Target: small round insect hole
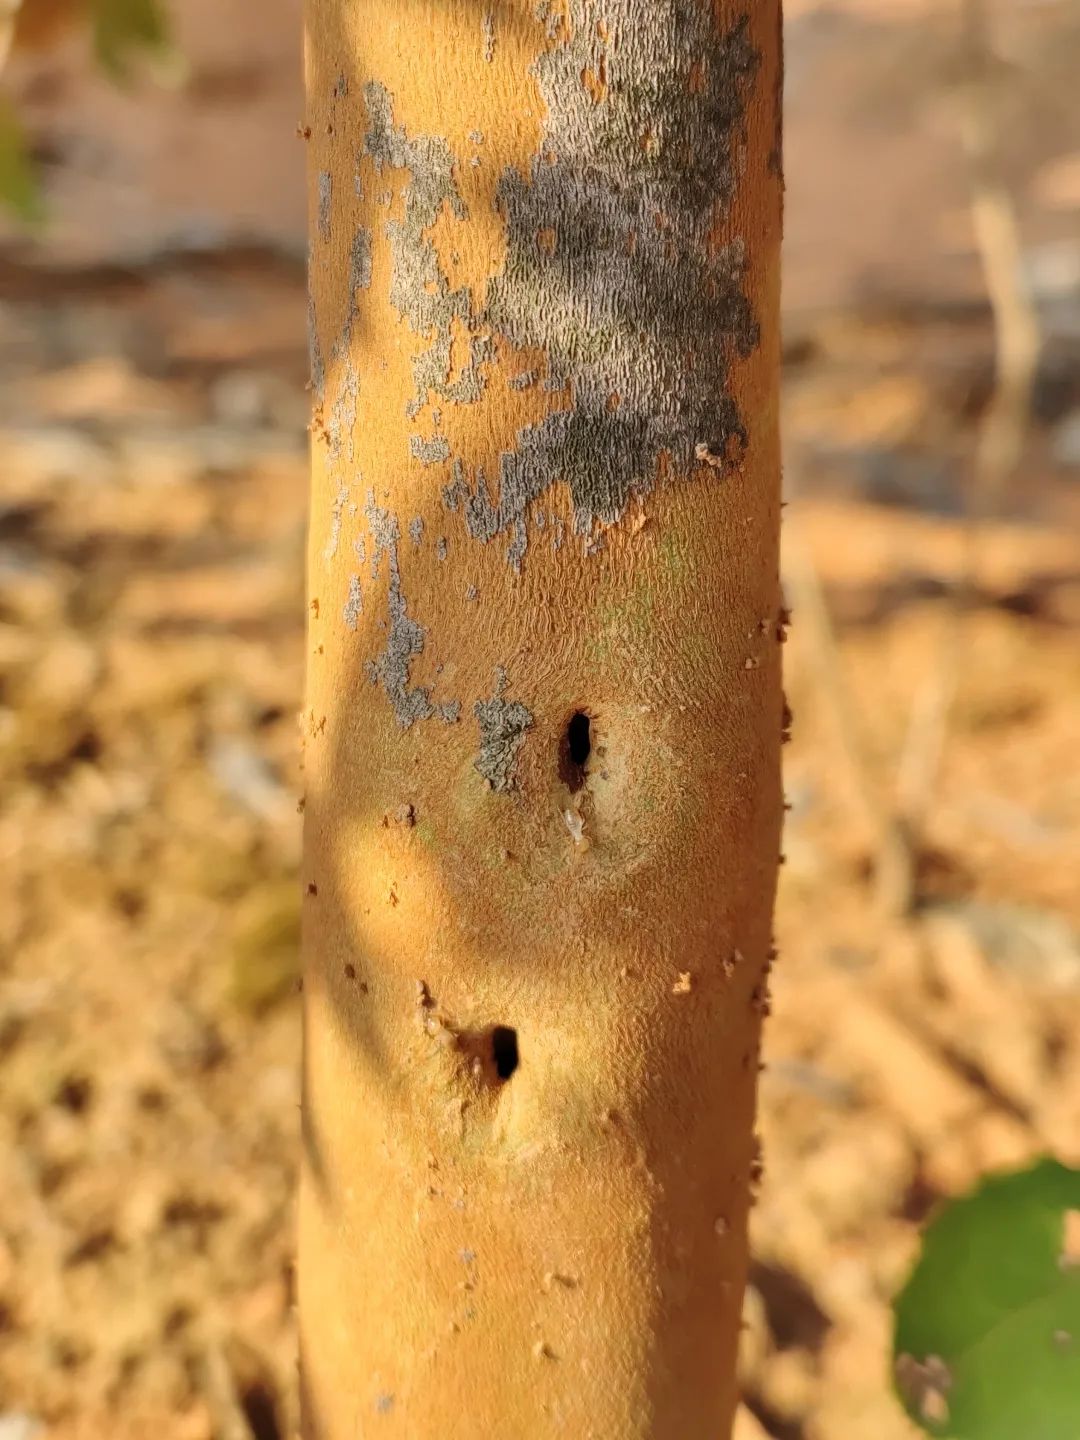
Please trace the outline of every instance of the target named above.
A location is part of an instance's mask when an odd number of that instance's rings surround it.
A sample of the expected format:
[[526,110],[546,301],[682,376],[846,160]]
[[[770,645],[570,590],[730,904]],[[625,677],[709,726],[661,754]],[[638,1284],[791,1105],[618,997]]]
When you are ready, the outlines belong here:
[[491,1033],[492,1055],[497,1075],[501,1081],[506,1081],[514,1074],[519,1064],[518,1038],[516,1030],[511,1027],[499,1025],[494,1027]]
[[560,777],[573,794],[581,789],[585,782],[587,774],[587,764],[592,750],[591,721],[589,715],[583,711],[577,711],[571,717],[566,727],[560,747],[559,766]]

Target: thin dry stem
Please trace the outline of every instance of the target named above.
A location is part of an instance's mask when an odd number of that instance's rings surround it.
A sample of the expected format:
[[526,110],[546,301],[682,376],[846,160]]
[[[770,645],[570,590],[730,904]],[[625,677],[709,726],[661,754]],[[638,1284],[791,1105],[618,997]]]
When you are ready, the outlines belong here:
[[875,779],[864,722],[846,674],[817,568],[809,545],[796,518],[786,520],[784,534],[784,581],[799,623],[800,633],[807,640],[807,652],[819,693],[828,705],[839,747],[874,847],[876,900],[883,913],[890,915],[908,914],[914,903],[915,869],[911,842],[901,819],[888,806]]
[[998,102],[986,13],[981,0],[965,0],[963,9],[966,80],[960,91],[959,129],[969,167],[973,229],[993,316],[995,344],[995,378],[993,391],[979,426],[967,499],[963,550],[936,663],[916,701],[898,772],[897,805],[907,830],[914,836],[924,827],[940,772],[965,654],[965,619],[978,588],[981,537],[986,522],[998,512],[1005,492],[1018,467],[1030,423],[1032,397],[1040,350],[1039,321],[1025,277],[1018,219],[1012,197],[1000,177],[996,161],[999,148]]

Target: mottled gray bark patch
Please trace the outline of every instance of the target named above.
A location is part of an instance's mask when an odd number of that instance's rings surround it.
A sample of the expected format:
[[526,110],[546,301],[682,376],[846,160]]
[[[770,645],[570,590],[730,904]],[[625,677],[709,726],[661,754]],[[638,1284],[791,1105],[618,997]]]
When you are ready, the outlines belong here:
[[317,179],[317,221],[318,231],[321,239],[328,240],[330,235],[332,215],[332,175],[328,172],[319,172]]
[[415,434],[410,437],[410,452],[412,456],[426,465],[430,465],[443,462],[450,458],[451,453],[449,443],[445,436],[438,435],[428,438],[419,434]]
[[436,547],[436,553],[438,560],[445,561],[448,554],[448,540],[444,537],[440,537],[437,542]]
[[[480,399],[498,332],[519,349],[540,349],[547,356],[545,387],[572,394],[572,405],[522,429],[493,476],[456,461],[444,502],[462,513],[470,536],[485,543],[506,536],[508,560],[519,570],[527,549],[530,508],[558,482],[569,487],[575,528],[595,552],[597,528],[618,522],[632,497],[647,492],[663,475],[705,477],[740,461],[747,443],[746,426],[730,393],[729,368],[758,344],[758,327],[745,292],[747,261],[743,240],[717,241],[732,205],[746,105],[760,65],[746,18],[720,31],[710,5],[679,0],[569,0],[558,8],[544,0],[535,9],[552,43],[532,67],[546,105],[544,137],[527,176],[509,167],[499,182],[496,202],[508,229],[504,270],[489,283],[486,308],[475,311],[469,287],[451,288],[430,233],[441,213],[469,219],[454,179],[455,157],[443,138],[410,134],[394,123],[391,95],[375,81],[365,87],[368,126],[363,145],[377,172],[406,171],[404,217],[384,222],[392,257],[391,304],[427,345],[413,360],[414,393],[405,410],[415,416],[432,397],[465,404]],[[431,464],[451,458],[444,440],[412,436],[411,453]],[[452,342],[458,332],[468,337],[468,362],[452,382]],[[482,24],[483,43],[494,45],[494,17],[487,11]],[[516,390],[539,378],[529,371],[505,382]]]
[[377,578],[381,559],[385,554],[388,564],[388,616],[386,645],[381,655],[365,663],[365,670],[373,685],[382,685],[401,728],[406,729],[416,722],[439,714],[447,723],[456,720],[460,711],[460,702],[434,705],[428,687],[410,687],[409,676],[412,661],[423,652],[426,632],[416,620],[409,616],[407,602],[402,591],[398,551],[400,531],[396,516],[376,504],[373,490],[369,492],[366,513],[375,550],[371,560],[373,578]]
[[330,456],[332,460],[346,459],[350,464],[354,461],[355,449],[354,434],[359,402],[359,376],[351,357],[347,353],[343,366],[339,389],[326,422]]
[[318,333],[314,295],[309,291],[307,315],[309,358],[309,367],[311,379],[312,392],[316,400],[321,403],[325,393],[325,368]]
[[[569,487],[578,532],[618,521],[631,497],[652,488],[665,453],[675,474],[693,473],[698,445],[731,463],[741,458],[747,430],[728,391],[729,366],[755,349],[759,332],[743,287],[746,258],[741,241],[717,248],[711,232],[730,206],[747,99],[760,62],[743,19],[725,34],[717,29],[709,5],[663,0],[643,8],[634,0],[568,0],[569,37],[542,54],[533,67],[547,107],[544,139],[527,178],[509,168],[499,184],[498,204],[507,221],[508,247],[503,273],[490,284],[486,321],[519,347],[540,347],[547,353],[549,387],[572,386],[573,409],[555,413],[520,432],[516,450],[501,457],[497,502],[491,499],[484,476],[455,476],[454,496],[475,539],[510,536],[509,560],[520,569],[529,505],[558,479]],[[542,4],[552,37],[567,35],[560,12]],[[605,94],[598,104],[594,92],[602,74]]]
[[490,64],[494,61],[496,37],[493,13],[489,10],[484,12],[481,18],[481,39],[482,55],[485,62]]
[[550,42],[556,40],[562,25],[562,15],[558,7],[552,4],[550,0],[538,0],[533,9],[537,18],[544,23],[546,36]]
[[495,695],[490,699],[475,702],[474,711],[480,731],[480,747],[474,766],[495,792],[506,792],[515,788],[517,758],[527,732],[533,723],[533,716],[526,706],[518,701],[508,701],[504,694],[507,684],[506,672],[500,667],[496,674]]
[[396,517],[387,509],[376,504],[374,490],[369,490],[365,513],[370,528],[373,545],[373,552],[371,558],[371,574],[373,580],[377,580],[382,556],[396,551],[399,532]]
[[312,392],[317,402],[321,403],[325,389],[325,367],[318,332],[316,309],[311,279],[313,248],[309,242],[307,253],[308,287],[307,320],[309,359],[309,369]]
[[343,512],[348,500],[349,490],[347,484],[342,484],[339,489],[331,508],[331,519],[329,532],[326,545],[323,552],[324,558],[328,561],[332,560],[337,552],[342,524]]
[[417,547],[421,546],[424,529],[424,519],[420,516],[415,516],[409,523],[408,529],[413,544]]
[[372,237],[370,229],[363,225],[358,225],[352,243],[350,261],[350,298],[354,297],[356,289],[368,289],[371,283],[372,273]]
[[[352,460],[353,444],[352,429],[355,424],[359,394],[359,377],[350,353],[353,337],[353,329],[358,313],[356,290],[369,288],[371,281],[371,232],[364,226],[358,226],[352,244],[350,262],[348,306],[341,332],[331,350],[332,363],[345,358],[343,388],[335,401],[327,427],[331,440],[331,455],[335,460],[341,457],[343,435],[347,432],[349,459]],[[325,365],[320,346],[314,297],[309,288],[308,315],[309,356],[312,390],[319,403],[325,399]],[[310,271],[311,257],[309,252],[308,262]]]
[[[461,404],[478,400],[485,384],[479,367],[493,359],[492,344],[473,308],[469,288],[452,289],[440,265],[434,242],[426,232],[434,225],[445,205],[459,221],[469,217],[453,178],[455,158],[444,139],[425,135],[413,137],[394,124],[390,92],[376,82],[368,82],[364,92],[369,121],[363,147],[380,175],[386,168],[408,171],[404,217],[387,221],[384,229],[391,246],[392,270],[390,301],[416,334],[429,339],[428,348],[412,358],[415,393],[406,408],[410,417],[419,413],[432,394]],[[454,321],[469,335],[470,355],[458,379],[450,382]]]
[[[463,510],[467,529],[471,537],[487,543],[508,528],[512,528],[513,538],[508,554],[511,564],[519,570],[527,545],[526,516],[523,506],[519,515],[515,508],[515,497],[508,493],[500,495],[498,504],[491,500],[483,467],[477,467],[475,489],[469,487],[464,464],[459,458],[454,461],[452,482],[443,489],[443,502],[450,511]],[[505,509],[503,505],[504,498],[510,502],[510,509]],[[547,483],[555,483],[552,475]]]
[[343,608],[343,619],[346,626],[350,631],[356,631],[363,606],[363,602],[359,575],[354,574],[350,577],[349,590],[346,602]]

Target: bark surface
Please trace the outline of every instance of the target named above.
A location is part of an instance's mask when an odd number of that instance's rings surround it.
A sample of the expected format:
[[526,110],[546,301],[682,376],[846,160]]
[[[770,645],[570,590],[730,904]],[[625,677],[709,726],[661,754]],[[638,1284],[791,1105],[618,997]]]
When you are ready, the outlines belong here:
[[315,405],[306,766],[304,1167],[301,1201],[300,1307],[305,1434],[315,1440],[363,1436],[716,1440],[730,1431],[749,1204],[758,1173],[753,1111],[781,817],[778,526],[779,0],[307,0],[313,383]]

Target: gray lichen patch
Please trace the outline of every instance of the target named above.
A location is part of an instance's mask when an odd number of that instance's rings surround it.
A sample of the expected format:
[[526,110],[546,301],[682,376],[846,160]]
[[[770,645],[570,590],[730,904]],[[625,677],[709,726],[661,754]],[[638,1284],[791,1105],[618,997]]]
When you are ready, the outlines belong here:
[[[455,178],[468,156],[456,156],[443,137],[411,133],[395,122],[392,95],[374,80],[363,89],[367,120],[361,157],[404,202],[380,223],[390,254],[389,301],[418,339],[406,414],[479,400],[496,371],[496,337],[523,353],[545,357],[540,367],[499,380],[516,391],[541,383],[562,408],[523,428],[488,473],[454,458],[442,433],[411,433],[409,452],[424,465],[454,464],[443,498],[478,542],[504,541],[511,566],[521,569],[538,505],[548,511],[552,486],[567,486],[575,530],[595,554],[603,527],[620,522],[631,500],[659,484],[690,478],[704,484],[740,461],[748,442],[746,423],[731,393],[730,368],[758,345],[758,326],[746,293],[747,253],[730,225],[748,101],[761,65],[745,17],[729,28],[717,24],[713,5],[682,0],[541,0],[535,9],[550,42],[532,67],[545,104],[544,136],[527,175],[510,166],[498,182],[495,202],[507,230],[506,258],[478,308],[470,286],[453,287],[441,263],[433,232],[440,219],[465,224],[471,219]],[[392,632],[379,675],[410,724],[430,702],[425,692],[408,689],[409,664],[423,645],[423,630],[409,616],[401,594],[396,531],[393,542],[376,540],[376,555],[389,557]],[[337,366],[342,379],[327,422],[332,458],[350,459],[359,390],[348,367]],[[331,360],[349,352],[357,293],[372,283],[372,236],[361,228],[352,241],[349,314]],[[494,54],[495,11],[482,15],[481,41]],[[548,529],[553,550],[563,545],[562,521]]]
[[317,221],[318,231],[321,239],[328,240],[330,236],[332,216],[332,175],[328,172],[319,172],[317,179]]
[[353,574],[350,578],[348,595],[343,610],[342,618],[347,628],[351,631],[356,631],[363,608],[363,601],[359,574]]
[[[391,248],[390,302],[415,333],[430,342],[413,360],[415,392],[406,409],[410,416],[418,414],[432,394],[459,404],[479,400],[485,382],[480,367],[491,362],[494,354],[491,338],[474,309],[468,287],[452,288],[441,267],[434,242],[428,233],[445,207],[461,222],[469,216],[454,179],[455,156],[444,138],[424,135],[413,136],[394,124],[391,95],[380,83],[368,82],[364,92],[369,121],[363,147],[380,175],[387,169],[404,170],[409,177],[404,189],[404,217],[385,221],[385,232]],[[455,321],[469,341],[469,358],[456,379],[451,379]]]
[[370,489],[364,514],[368,520],[373,546],[370,563],[372,580],[377,580],[381,561],[384,554],[396,554],[399,532],[397,519],[389,510],[376,504],[374,490]]
[[508,792],[515,788],[516,767],[518,754],[533,723],[533,715],[522,702],[505,700],[506,671],[497,671],[496,692],[492,698],[475,702],[474,711],[480,731],[480,747],[474,766],[495,792]]
[[350,254],[350,294],[354,295],[357,289],[367,289],[371,286],[372,272],[372,237],[370,229],[366,226],[360,224],[355,231]]
[[[527,508],[557,480],[569,487],[578,532],[619,521],[631,497],[656,484],[663,454],[672,475],[703,474],[696,449],[737,462],[748,440],[744,422],[728,390],[730,364],[754,351],[759,333],[744,287],[746,260],[741,241],[718,246],[713,237],[734,196],[736,159],[749,94],[760,64],[745,18],[725,33],[716,26],[710,5],[662,0],[644,8],[634,0],[569,0],[565,8],[542,3],[538,10],[553,42],[533,66],[547,109],[544,138],[527,178],[511,167],[500,180],[497,202],[508,229],[504,271],[490,283],[485,321],[518,347],[546,352],[548,389],[570,386],[574,405],[522,430],[515,450],[502,455],[495,502],[484,476],[455,475],[453,498],[463,508],[470,535],[485,541],[506,533],[511,564],[519,568],[527,544]],[[595,77],[604,75],[602,100],[596,100]]]
[[[492,503],[483,467],[477,468],[475,489],[471,489],[467,481],[465,467],[461,459],[456,459],[453,468],[453,481],[443,489],[443,502],[450,511],[463,510],[467,531],[471,537],[486,543],[507,529],[512,529],[513,538],[509,551],[509,559],[515,568],[520,569],[527,543],[525,507],[519,515],[515,505],[516,497],[509,492],[501,492],[498,503]],[[549,477],[547,483],[553,483],[553,477]],[[504,500],[510,503],[504,508]]]
[[[309,368],[312,393],[318,403],[323,401],[325,390],[325,367],[318,332],[317,319],[314,295],[311,289],[309,279],[309,288],[307,308],[307,322],[309,357]],[[311,264],[309,253],[309,273]]]
[[448,723],[457,720],[461,703],[433,704],[428,687],[410,686],[410,669],[413,660],[423,652],[426,631],[408,612],[408,605],[402,590],[399,560],[400,529],[395,515],[376,504],[374,490],[369,492],[366,513],[375,550],[371,560],[373,578],[377,578],[381,558],[386,555],[389,570],[387,635],[385,649],[377,658],[366,662],[365,669],[372,683],[383,687],[401,727],[408,730],[415,722],[439,715]]
[[347,484],[341,484],[332,505],[330,526],[327,540],[323,553],[324,558],[328,561],[332,560],[336,554],[339,545],[344,509],[348,501],[349,489]]
[[351,357],[347,355],[342,365],[338,393],[330,410],[326,425],[331,460],[347,459],[351,464],[355,455],[355,427],[357,418],[359,398],[359,376]]
[[315,316],[315,297],[308,290],[308,369],[311,373],[311,392],[317,402],[322,402],[327,384],[327,371],[323,362],[323,349],[318,342],[318,322]]
[[451,451],[449,443],[445,436],[439,435],[427,438],[419,434],[415,434],[410,437],[410,454],[427,466],[444,462],[450,458]]
[[488,10],[481,15],[481,49],[484,62],[491,64],[494,60],[496,39],[494,17],[492,11]]

